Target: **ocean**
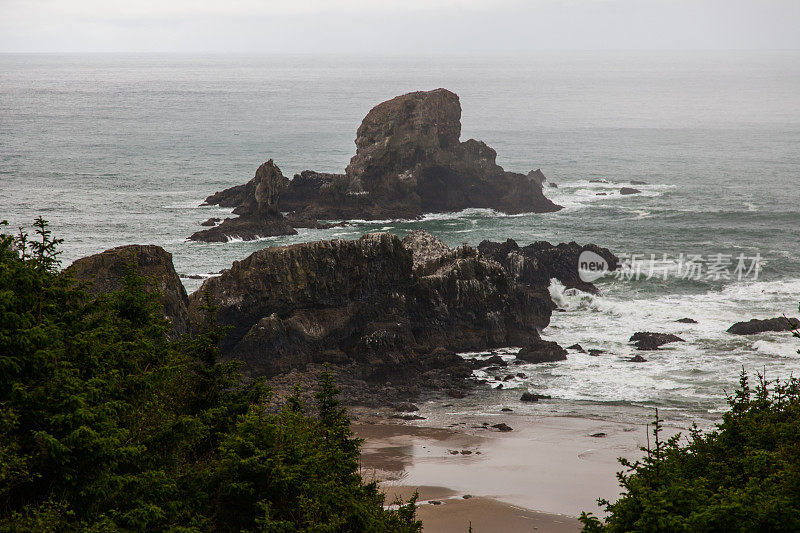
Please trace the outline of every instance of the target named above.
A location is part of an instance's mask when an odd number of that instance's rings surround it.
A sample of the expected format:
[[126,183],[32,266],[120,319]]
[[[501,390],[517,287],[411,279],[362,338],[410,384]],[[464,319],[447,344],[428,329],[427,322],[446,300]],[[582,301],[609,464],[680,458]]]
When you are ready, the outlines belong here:
[[[559,308],[542,336],[566,346],[576,343],[606,351],[597,357],[570,352],[567,362],[523,367],[527,377],[506,382],[502,391],[485,389],[460,408],[482,412],[516,400],[523,388],[554,397],[524,410],[603,417],[658,409],[674,421],[715,420],[725,407],[724,392],[732,390],[742,369],[774,378],[800,374],[800,344],[783,332],[739,338],[724,331],[735,321],[796,314],[800,297],[800,187],[800,52],[563,53],[513,57],[397,57],[170,55],[0,55],[0,217],[16,228],[44,215],[64,242],[63,262],[126,243],[158,244],[172,253],[179,274],[209,276],[263,247],[320,239],[355,238],[368,231],[406,232],[424,228],[451,245],[512,238],[523,244],[535,241],[597,243],[628,259],[640,276],[608,276],[597,282],[602,294],[595,296],[550,286]],[[297,236],[220,244],[186,242],[204,219],[228,214],[231,210],[198,206],[208,194],[249,180],[259,164],[272,157],[288,177],[305,169],[341,173],[354,152],[355,130],[371,106],[401,93],[441,87],[457,92],[462,103],[462,139],[481,139],[497,151],[500,165],[522,173],[539,167],[556,187],[546,187],[546,195],[566,208],[552,214],[507,216],[486,209],[427,215],[422,220],[358,222],[330,230],[301,230]],[[644,355],[648,363],[627,362],[636,352],[627,342],[631,334],[644,330],[674,333],[687,340]],[[670,265],[694,256],[705,270],[651,276],[652,255]],[[631,180],[648,182],[636,196],[618,194]],[[189,292],[203,280],[185,279]],[[698,324],[676,323],[687,316]],[[740,258],[749,270],[736,270]]]

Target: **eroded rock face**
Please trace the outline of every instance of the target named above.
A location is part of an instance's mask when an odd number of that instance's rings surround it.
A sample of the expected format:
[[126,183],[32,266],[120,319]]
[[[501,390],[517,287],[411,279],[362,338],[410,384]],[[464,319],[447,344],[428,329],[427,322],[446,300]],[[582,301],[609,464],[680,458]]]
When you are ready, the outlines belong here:
[[[405,370],[424,363],[428,367],[438,361],[467,375],[471,367],[452,352],[522,344],[539,340],[538,330],[549,322],[550,310],[548,304],[518,296],[516,285],[499,263],[484,258],[474,248],[462,247],[452,250],[430,236],[417,235],[408,241],[410,250],[396,237],[388,234],[368,234],[355,241],[334,240],[263,249],[232,266],[219,277],[209,279],[190,298],[190,313],[197,316],[207,291],[219,307],[217,316],[221,324],[233,327],[223,344],[224,354],[244,360],[250,374],[272,375],[313,363],[353,364],[353,370],[360,379],[378,380],[405,374]],[[425,261],[411,241],[439,250]]]
[[486,240],[480,243],[478,250],[486,256],[502,264],[511,275],[519,282],[530,288],[548,288],[551,279],[556,278],[567,288],[575,288],[585,292],[597,293],[597,288],[591,283],[581,280],[578,270],[578,262],[581,252],[592,251],[605,259],[610,272],[619,268],[619,260],[611,251],[593,244],[581,245],[574,242],[553,245],[545,241],[540,241],[521,247],[511,238],[503,243],[499,243]]
[[288,187],[289,180],[283,176],[276,164],[271,159],[257,168],[254,178],[244,185],[218,193],[206,199],[207,205],[218,204],[230,207],[235,205],[234,214],[239,214],[238,218],[227,218],[219,224],[209,229],[196,232],[188,239],[203,242],[225,242],[233,238],[245,240],[253,240],[264,237],[283,235],[293,235],[298,232],[286,220],[278,209],[278,201],[282,192]]
[[764,332],[773,331],[777,332],[784,331],[790,331],[800,327],[800,321],[796,318],[776,317],[778,318],[766,319],[762,320],[754,319],[744,322],[737,322],[730,327],[726,332],[739,335],[750,335]]
[[[550,212],[560,209],[543,195],[542,186],[546,178],[540,170],[531,171],[527,175],[506,171],[496,163],[496,152],[484,143],[471,139],[461,142],[461,107],[458,95],[444,89],[405,94],[377,105],[366,116],[358,129],[355,143],[357,150],[343,175],[303,171],[284,186],[281,180],[268,179],[268,200],[258,205],[272,206],[277,202],[297,220],[397,219],[416,218],[427,212],[457,211],[467,208],[490,208],[507,213]],[[251,213],[260,169],[251,182],[216,193],[206,199],[206,205],[236,207],[235,214]]]
[[129,245],[118,247],[77,260],[64,271],[78,281],[87,283],[88,290],[95,294],[108,293],[122,288],[121,280],[132,264],[137,274],[147,278],[149,290],[158,290],[161,294],[160,300],[163,306],[164,315],[173,324],[173,333],[182,334],[188,332],[188,298],[184,287],[172,264],[172,255],[159,246],[151,245]]

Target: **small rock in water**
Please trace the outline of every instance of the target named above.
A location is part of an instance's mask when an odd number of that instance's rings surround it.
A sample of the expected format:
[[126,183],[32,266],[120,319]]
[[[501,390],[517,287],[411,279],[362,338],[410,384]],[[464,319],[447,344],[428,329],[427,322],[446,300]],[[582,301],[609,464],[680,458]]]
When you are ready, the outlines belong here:
[[630,183],[632,185],[647,185],[648,183],[644,181],[638,180],[631,180]]
[[591,434],[590,437],[599,438],[601,438],[606,437],[606,433],[602,432],[598,432],[598,433]]
[[576,343],[566,348],[569,350],[574,350],[580,353],[585,353],[585,351],[583,347],[579,344]]
[[527,374],[520,372],[516,374],[516,377],[523,379],[527,377]]
[[514,429],[504,423],[500,423],[491,426],[501,432],[508,432],[513,430]]
[[505,407],[501,409],[501,412],[510,412],[514,411],[510,408]]
[[461,455],[471,455],[472,453],[472,451],[468,450],[461,450]]
[[496,389],[502,389],[504,388],[502,383],[498,384],[495,388]]
[[472,495],[468,494],[466,494],[461,497],[464,499],[468,499],[472,498]]
[[460,453],[456,450],[448,450],[451,455],[457,455]]
[[677,320],[676,322],[682,323],[693,324],[699,323],[697,321],[691,318],[685,317],[687,318],[682,318]]
[[508,362],[504,361],[502,357],[498,355],[492,355],[492,356],[482,361],[488,366],[492,365],[501,366],[507,366]]
[[435,500],[431,500],[428,502],[432,505],[440,505],[443,503],[440,501]]
[[524,392],[520,398],[520,401],[525,402],[537,402],[541,399],[551,399],[551,396],[547,395],[535,394],[537,393]]
[[657,350],[661,345],[674,342],[685,342],[684,339],[672,334],[648,332],[638,332],[631,336],[628,342],[633,342],[638,350]]
[[512,379],[514,379],[515,375],[513,374],[507,374],[503,379],[503,381],[508,381]]
[[590,349],[588,352],[590,356],[596,357],[604,353],[604,350],[598,349]]
[[647,362],[647,360],[640,355],[637,355],[629,359],[629,362]]
[[628,187],[625,187],[621,188],[620,193],[622,195],[626,195],[639,194],[642,192],[639,190],[634,188]]
[[201,223],[200,225],[206,227],[212,227],[216,225],[222,219],[212,217]]

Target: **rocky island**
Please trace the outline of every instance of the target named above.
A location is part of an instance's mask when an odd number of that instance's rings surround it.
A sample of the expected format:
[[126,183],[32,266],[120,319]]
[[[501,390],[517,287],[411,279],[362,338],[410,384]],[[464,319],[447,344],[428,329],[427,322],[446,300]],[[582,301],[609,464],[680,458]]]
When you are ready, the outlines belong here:
[[544,174],[538,169],[525,174],[506,171],[496,163],[496,152],[484,143],[473,139],[461,141],[461,106],[457,94],[444,89],[407,93],[377,105],[366,115],[357,131],[356,152],[343,174],[322,173],[306,170],[288,180],[271,160],[261,165],[250,182],[210,195],[204,204],[232,207],[239,217],[226,219],[216,226],[193,234],[190,240],[220,242],[232,237],[251,240],[259,237],[294,234],[297,227],[321,227],[319,220],[378,219],[414,219],[426,213],[459,211],[468,208],[489,208],[509,214],[554,212],[561,208],[543,195]]

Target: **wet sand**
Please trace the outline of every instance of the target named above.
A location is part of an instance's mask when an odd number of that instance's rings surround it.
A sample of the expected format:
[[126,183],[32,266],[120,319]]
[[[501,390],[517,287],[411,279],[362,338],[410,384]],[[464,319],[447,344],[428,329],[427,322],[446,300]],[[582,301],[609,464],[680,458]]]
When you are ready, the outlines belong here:
[[355,423],[352,427],[358,436],[365,439],[362,455],[362,472],[365,477],[383,480],[381,485],[389,501],[398,496],[406,499],[416,488],[420,494],[418,511],[427,533],[467,532],[471,521],[474,532],[580,531],[580,524],[576,518],[583,510],[598,514],[597,497],[615,499],[619,493],[615,473],[619,470],[618,457],[638,458],[640,454],[638,448],[646,443],[645,426],[570,417],[526,416],[509,414],[501,420],[514,429],[504,433],[486,426],[500,422],[493,418],[490,424],[472,416],[448,420],[448,428],[434,427],[434,419],[405,424],[376,420]]

